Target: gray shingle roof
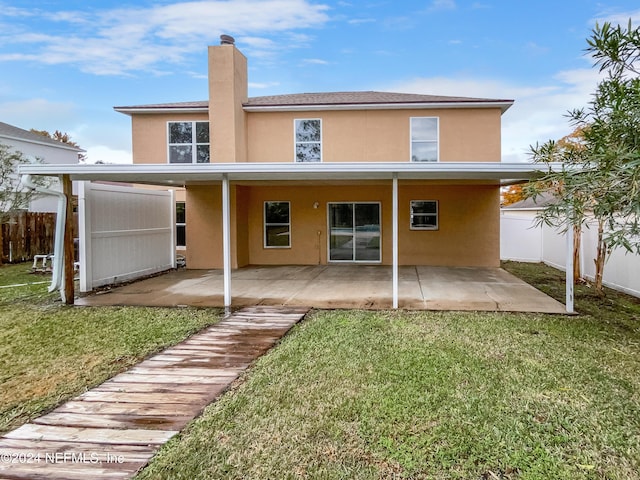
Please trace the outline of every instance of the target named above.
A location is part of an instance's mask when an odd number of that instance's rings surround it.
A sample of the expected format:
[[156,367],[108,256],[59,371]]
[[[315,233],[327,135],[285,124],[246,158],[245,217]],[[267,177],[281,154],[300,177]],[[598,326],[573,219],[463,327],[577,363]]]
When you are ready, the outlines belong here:
[[[494,103],[499,104],[512,103],[514,100],[447,96],[367,91],[361,92],[335,92],[291,94],[251,97],[244,103],[244,107],[295,107],[314,106],[375,105],[414,104],[418,106],[426,106],[432,104],[455,104]],[[181,102],[113,107],[117,111],[123,110],[128,111],[143,110],[200,109],[207,110],[209,101],[204,101]]]
[[493,103],[512,102],[512,100],[501,100],[477,98],[430,95],[368,91],[360,92],[342,92],[308,93],[254,97],[250,98],[245,105],[250,106],[299,105],[355,105],[378,104],[402,104],[465,103],[489,102]]
[[20,140],[28,142],[44,144],[54,147],[77,151],[80,152],[84,150],[56,140],[45,137],[45,136],[28,131],[0,121],[0,142],[2,138]]

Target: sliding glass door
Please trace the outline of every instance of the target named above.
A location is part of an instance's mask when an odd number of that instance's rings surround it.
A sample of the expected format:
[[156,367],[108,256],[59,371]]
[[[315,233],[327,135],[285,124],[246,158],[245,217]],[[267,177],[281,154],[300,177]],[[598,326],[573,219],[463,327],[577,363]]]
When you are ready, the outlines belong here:
[[329,203],[328,213],[329,237],[329,262],[381,262],[380,209],[380,203]]

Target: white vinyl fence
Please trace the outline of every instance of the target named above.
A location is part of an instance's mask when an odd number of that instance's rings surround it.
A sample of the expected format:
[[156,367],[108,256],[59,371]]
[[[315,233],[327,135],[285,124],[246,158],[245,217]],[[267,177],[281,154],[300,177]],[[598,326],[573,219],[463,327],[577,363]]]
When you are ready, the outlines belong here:
[[80,290],[86,292],[103,285],[127,281],[170,269],[175,267],[175,208],[173,192],[84,182],[80,182],[78,210],[79,230]]
[[[501,259],[529,262],[543,262],[561,270],[565,270],[566,254],[566,236],[549,226],[535,227],[535,222],[532,216],[522,216],[505,212],[501,216]],[[606,286],[640,297],[640,256],[628,253],[623,249],[617,249],[610,255],[605,266],[603,282]],[[597,236],[597,229],[595,225],[583,228],[581,242],[581,270],[583,277],[593,280],[595,273],[595,267],[594,260],[596,256]]]

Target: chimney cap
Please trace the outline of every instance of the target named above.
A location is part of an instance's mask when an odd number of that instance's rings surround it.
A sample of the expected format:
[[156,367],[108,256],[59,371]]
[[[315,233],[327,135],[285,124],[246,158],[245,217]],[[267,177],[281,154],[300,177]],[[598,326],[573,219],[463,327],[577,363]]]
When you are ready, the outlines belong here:
[[235,40],[233,36],[222,34],[224,35],[220,35],[220,44],[223,45],[233,45],[235,44]]

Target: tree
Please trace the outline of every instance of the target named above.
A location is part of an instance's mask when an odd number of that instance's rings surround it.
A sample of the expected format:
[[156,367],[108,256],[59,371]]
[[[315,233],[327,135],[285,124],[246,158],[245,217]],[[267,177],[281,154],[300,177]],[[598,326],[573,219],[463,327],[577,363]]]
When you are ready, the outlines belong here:
[[[640,254],[640,77],[640,29],[633,29],[630,20],[627,28],[606,23],[601,26],[596,24],[586,50],[595,60],[595,65],[608,75],[597,87],[592,100],[587,107],[569,112],[570,122],[580,133],[564,143],[551,141],[530,148],[535,162],[562,162],[564,166],[560,172],[549,171],[542,180],[556,189],[558,202],[545,208],[537,217],[540,222],[568,229],[581,227],[591,215],[597,223],[598,239],[596,260],[595,288],[598,293],[603,294],[602,280],[606,259],[612,250],[619,248]],[[533,184],[529,189],[531,194],[538,194]]]
[[[8,221],[11,215],[18,211],[28,209],[30,202],[38,196],[37,192],[22,186],[17,176],[17,166],[21,164],[32,163],[24,154],[19,151],[12,149],[10,146],[0,143],[0,226]],[[2,234],[0,229],[0,265],[2,262]],[[37,158],[35,162],[41,162]],[[44,180],[35,180],[42,182]]]
[[[71,140],[71,137],[68,133],[57,130],[52,134],[45,130],[29,129],[33,133],[38,134],[43,136],[75,147],[81,148],[76,142]],[[78,153],[78,161],[81,163],[86,163],[87,158],[86,154]]]
[[501,193],[502,201],[502,205],[505,206],[511,205],[527,198],[523,184],[515,184],[504,188]]

